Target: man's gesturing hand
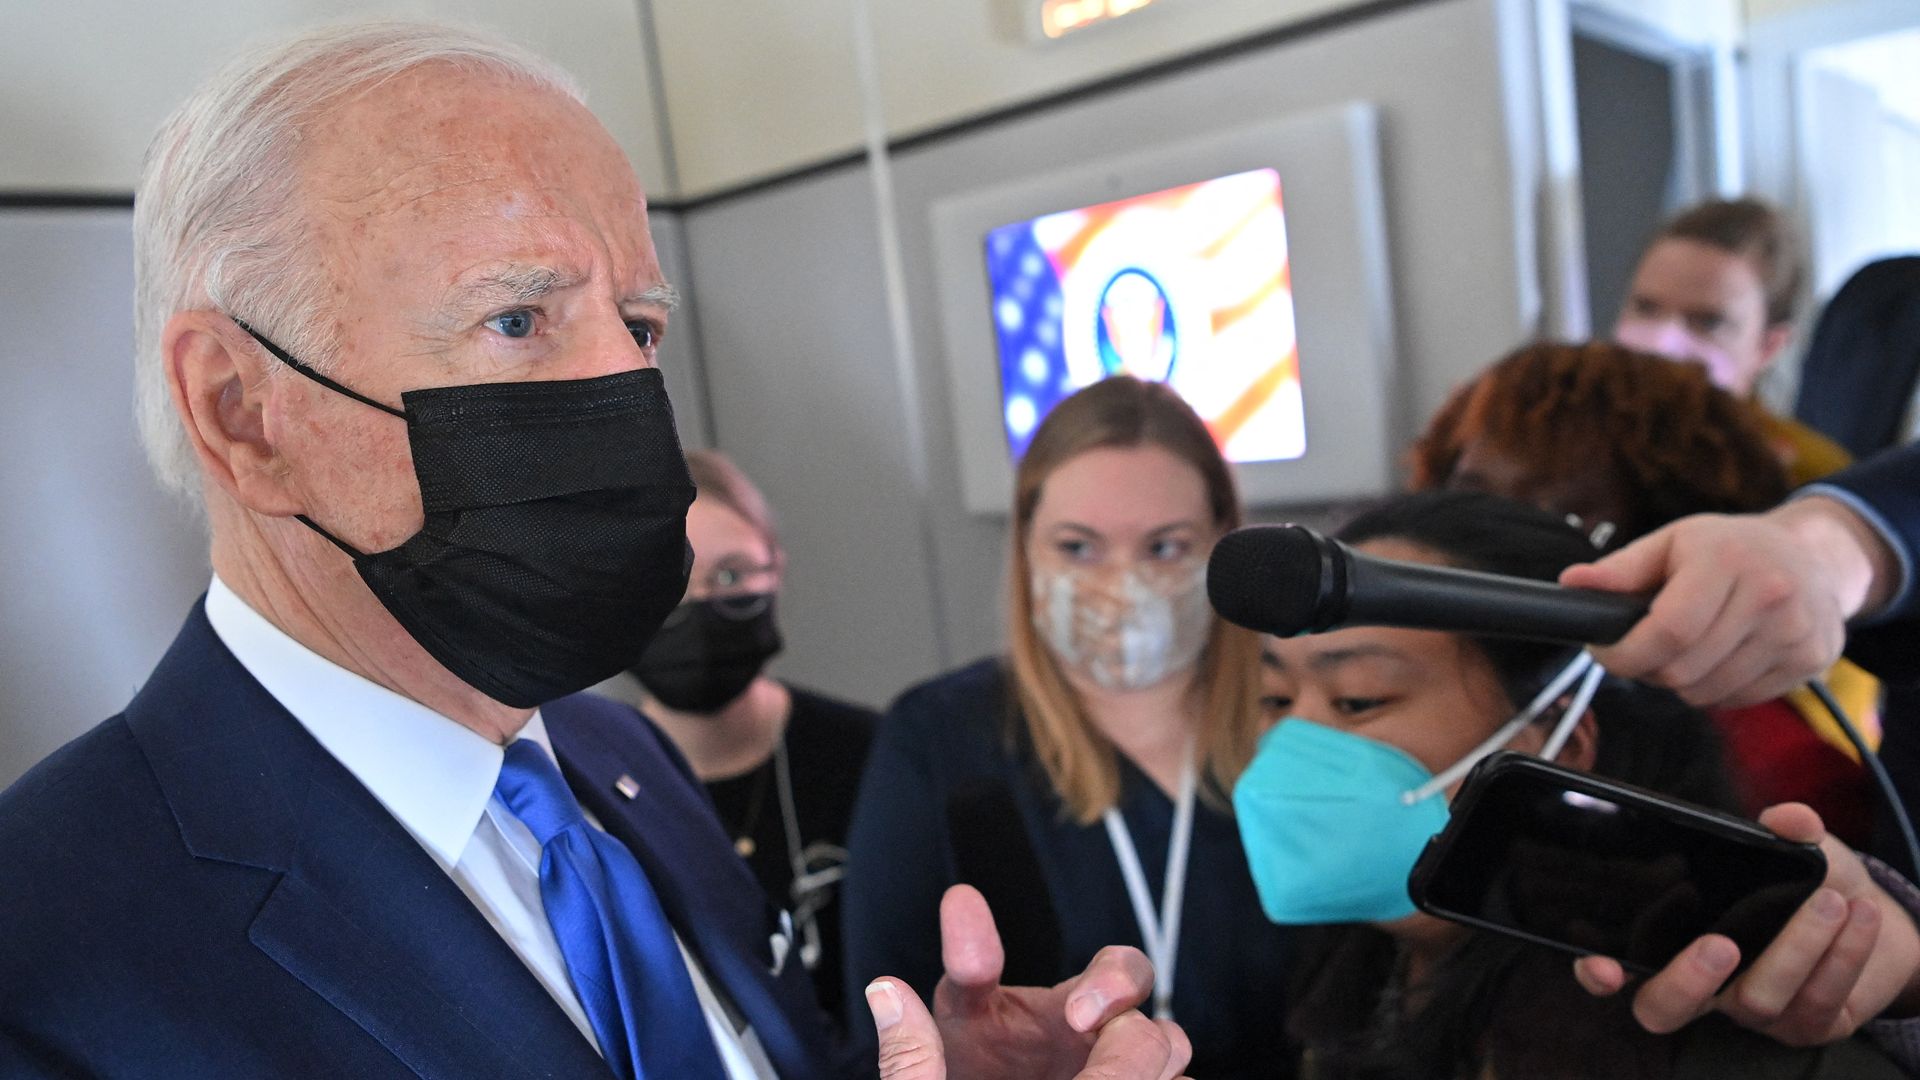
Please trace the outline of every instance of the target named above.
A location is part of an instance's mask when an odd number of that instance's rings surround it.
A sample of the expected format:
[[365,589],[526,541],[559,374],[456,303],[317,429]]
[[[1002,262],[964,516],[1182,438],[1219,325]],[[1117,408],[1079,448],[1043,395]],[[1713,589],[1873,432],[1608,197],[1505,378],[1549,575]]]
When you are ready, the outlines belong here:
[[1190,1044],[1177,1024],[1149,1019],[1137,1009],[1153,990],[1152,966],[1138,950],[1118,947],[1103,950],[1082,974],[1052,988],[1011,988],[998,985],[1005,956],[985,898],[969,886],[956,886],[945,895],[940,911],[946,975],[935,992],[935,1009],[931,1015],[916,994],[900,980],[881,978],[865,991],[879,1031],[881,1080],[998,1080],[1007,1076],[1045,1080],[1174,1080],[1190,1059]]

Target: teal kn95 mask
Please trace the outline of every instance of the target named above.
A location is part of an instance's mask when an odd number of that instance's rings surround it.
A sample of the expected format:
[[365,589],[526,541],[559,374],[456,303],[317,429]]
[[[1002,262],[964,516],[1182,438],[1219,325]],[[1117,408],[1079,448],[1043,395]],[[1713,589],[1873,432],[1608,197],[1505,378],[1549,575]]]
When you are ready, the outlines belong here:
[[1252,875],[1265,915],[1276,924],[1307,925],[1391,921],[1417,911],[1407,891],[1407,877],[1428,840],[1443,829],[1448,819],[1448,801],[1437,794],[1410,802],[1402,797],[1425,786],[1433,775],[1413,757],[1390,745],[1302,719],[1287,718],[1267,732],[1233,792],[1233,804]]
[[1265,915],[1278,924],[1309,925],[1391,921],[1417,913],[1406,883],[1427,842],[1446,827],[1450,814],[1445,791],[1488,755],[1506,746],[1571,690],[1571,696],[1540,754],[1551,761],[1563,748],[1592,699],[1605,672],[1584,650],[1559,670],[1524,709],[1437,777],[1413,756],[1386,743],[1300,718],[1285,718],[1263,736],[1253,758],[1234,789],[1233,802],[1243,846]]

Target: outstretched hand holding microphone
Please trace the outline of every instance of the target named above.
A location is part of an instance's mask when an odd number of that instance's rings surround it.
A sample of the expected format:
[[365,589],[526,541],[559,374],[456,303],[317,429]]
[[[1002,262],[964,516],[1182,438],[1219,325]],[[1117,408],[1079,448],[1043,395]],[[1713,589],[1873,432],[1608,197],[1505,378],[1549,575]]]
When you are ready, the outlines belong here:
[[[1764,699],[1825,669],[1839,653],[1845,618],[1893,592],[1880,579],[1893,556],[1867,550],[1872,530],[1828,517],[1832,501],[1814,498],[1753,519],[1699,518],[1682,521],[1596,564],[1570,569],[1559,587],[1536,582],[1373,558],[1298,527],[1258,527],[1223,537],[1210,566],[1209,593],[1223,617],[1252,629],[1288,637],[1348,625],[1386,625],[1611,645],[1593,650],[1610,671],[1679,689],[1696,702],[1743,693]],[[1802,805],[1769,809],[1761,822],[1790,840],[1820,843],[1828,859],[1828,878],[1738,979],[1727,981],[1741,959],[1732,941],[1714,934],[1699,939],[1636,989],[1633,1012],[1649,1031],[1671,1032],[1714,1009],[1782,1042],[1799,1045],[1836,1041],[1882,1013],[1908,1015],[1920,999],[1920,934],[1904,909],[1871,879],[1857,855],[1827,835],[1817,815]],[[1588,991],[1605,996],[1626,987],[1625,971],[1609,958],[1579,960],[1575,973]]]
[[1668,687],[1696,706],[1743,705],[1776,697],[1831,667],[1845,643],[1847,621],[1879,610],[1897,589],[1901,565],[1895,551],[1853,509],[1835,498],[1817,495],[1793,500],[1768,513],[1746,516],[1700,515],[1682,519],[1593,564],[1569,568],[1560,582],[1572,588],[1652,595],[1647,618],[1610,648],[1596,649],[1596,658],[1616,674]]

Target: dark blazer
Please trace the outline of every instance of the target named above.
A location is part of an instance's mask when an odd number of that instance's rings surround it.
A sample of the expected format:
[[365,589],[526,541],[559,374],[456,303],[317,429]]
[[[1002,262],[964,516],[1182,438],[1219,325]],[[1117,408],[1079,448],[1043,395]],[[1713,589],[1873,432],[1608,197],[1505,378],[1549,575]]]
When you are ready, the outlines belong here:
[[[1920,582],[1898,604],[1848,636],[1847,655],[1882,679],[1888,689],[1882,708],[1883,737],[1878,756],[1900,794],[1909,816],[1920,822]],[[1896,535],[1913,565],[1920,569],[1920,444],[1880,453],[1822,481],[1849,492],[1875,509]],[[1915,874],[1897,828],[1882,801],[1877,800],[1872,852],[1912,879]]]
[[1862,458],[1899,443],[1900,425],[1920,378],[1920,256],[1904,256],[1869,262],[1846,281],[1822,309],[1801,361],[1799,390],[1795,410],[1797,418],[1843,445],[1852,455]]
[[[1821,482],[1847,491],[1878,512],[1916,571],[1920,571],[1920,442],[1877,455],[1829,477]],[[1848,638],[1847,655],[1894,687],[1920,685],[1920,581],[1916,581],[1892,608],[1880,613],[1868,624],[1854,629]]]
[[[1920,568],[1920,443],[1878,454],[1821,481],[1848,491],[1875,509],[1892,529],[1916,568]],[[1881,677],[1896,682],[1920,682],[1920,654],[1909,646],[1920,645],[1920,582],[1916,584],[1898,606],[1880,614],[1872,624],[1853,636],[1848,652]]]
[[[243,669],[196,606],[175,643],[125,712],[62,748],[0,796],[0,1076],[477,1078],[610,1077],[607,1066],[489,922],[407,831]],[[637,854],[679,935],[753,1027],[783,1079],[860,1074],[832,1062],[826,1027],[801,964],[772,975],[771,910],[716,822],[704,794],[665,738],[625,706],[577,695],[542,709],[557,757],[583,804]],[[614,786],[624,774],[638,782],[639,794],[628,800]]]

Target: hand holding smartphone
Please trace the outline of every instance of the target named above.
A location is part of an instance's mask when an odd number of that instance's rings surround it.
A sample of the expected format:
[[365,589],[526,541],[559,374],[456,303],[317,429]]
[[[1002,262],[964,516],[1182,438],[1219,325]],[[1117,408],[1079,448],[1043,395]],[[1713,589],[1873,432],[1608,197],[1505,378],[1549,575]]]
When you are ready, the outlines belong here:
[[1738,944],[1743,963],[1759,954],[1826,877],[1826,859],[1817,846],[1787,841],[1751,822],[1515,752],[1491,755],[1471,772],[1453,801],[1450,824],[1426,847],[1408,885],[1415,903],[1429,914],[1583,955],[1612,956],[1629,970],[1652,974],[1704,933],[1724,934]]

